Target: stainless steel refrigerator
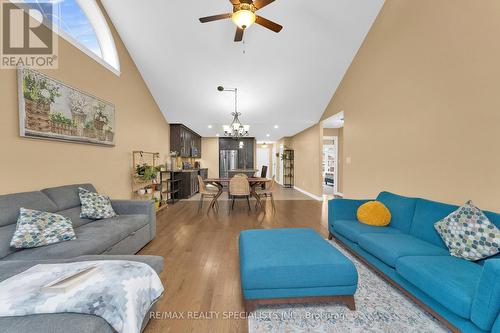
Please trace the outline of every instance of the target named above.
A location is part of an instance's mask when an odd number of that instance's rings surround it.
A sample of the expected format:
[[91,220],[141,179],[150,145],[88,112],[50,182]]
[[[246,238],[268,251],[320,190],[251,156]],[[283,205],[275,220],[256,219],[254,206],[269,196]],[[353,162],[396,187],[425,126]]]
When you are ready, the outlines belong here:
[[220,150],[220,161],[219,165],[220,169],[220,177],[227,178],[228,176],[228,171],[238,169],[238,150]]

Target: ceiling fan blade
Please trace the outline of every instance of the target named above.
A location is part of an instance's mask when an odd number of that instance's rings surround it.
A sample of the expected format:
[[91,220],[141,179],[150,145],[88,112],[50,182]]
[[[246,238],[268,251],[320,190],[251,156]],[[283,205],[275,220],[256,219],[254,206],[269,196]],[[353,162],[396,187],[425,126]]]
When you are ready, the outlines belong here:
[[254,0],[254,2],[253,3],[256,9],[260,9],[266,6],[275,1],[276,0]]
[[234,42],[239,42],[243,40],[243,38],[244,30],[240,28],[237,28],[234,40]]
[[283,26],[280,25],[274,22],[259,16],[257,16],[256,19],[256,23],[261,25],[277,33],[281,31],[283,27]]
[[201,23],[205,23],[214,21],[218,20],[227,19],[232,17],[232,13],[225,13],[227,14],[222,14],[205,17],[203,17],[199,19]]

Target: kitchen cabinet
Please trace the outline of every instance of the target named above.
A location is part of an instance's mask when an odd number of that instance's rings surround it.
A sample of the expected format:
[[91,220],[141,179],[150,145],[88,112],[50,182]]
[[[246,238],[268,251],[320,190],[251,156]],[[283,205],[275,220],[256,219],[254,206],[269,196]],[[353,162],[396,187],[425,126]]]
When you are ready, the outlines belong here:
[[[219,138],[219,177],[228,177],[228,171],[233,169],[244,170],[254,170],[254,160],[255,138],[241,138],[237,140],[230,138]],[[226,156],[235,156],[235,160],[234,163],[229,162],[225,163]]]
[[181,172],[176,173],[175,177],[182,180],[180,191],[180,199],[188,199],[199,191],[199,187],[197,178],[198,170],[184,170]]
[[170,150],[178,153],[180,157],[184,157],[201,158],[201,136],[187,127],[181,124],[170,124]]

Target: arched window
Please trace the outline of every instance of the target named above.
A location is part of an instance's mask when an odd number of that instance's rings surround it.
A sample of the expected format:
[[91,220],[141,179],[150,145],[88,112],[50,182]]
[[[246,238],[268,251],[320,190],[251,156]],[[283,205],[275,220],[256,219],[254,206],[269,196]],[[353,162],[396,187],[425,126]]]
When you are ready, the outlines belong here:
[[[98,5],[95,0],[24,0],[25,6],[39,10],[45,16],[51,20],[58,30],[57,33],[75,46],[118,75],[120,72],[120,66],[117,52],[113,37],[106,20]],[[52,13],[48,6],[42,5],[50,1],[54,6]]]

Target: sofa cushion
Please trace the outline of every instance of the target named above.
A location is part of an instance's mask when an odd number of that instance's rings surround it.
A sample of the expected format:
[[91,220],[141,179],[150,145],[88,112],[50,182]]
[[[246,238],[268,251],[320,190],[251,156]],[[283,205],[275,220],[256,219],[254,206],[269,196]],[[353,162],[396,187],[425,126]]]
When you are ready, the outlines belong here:
[[441,203],[424,199],[418,199],[417,202],[414,216],[410,231],[411,234],[418,238],[426,241],[442,248],[447,249],[445,244],[439,235],[434,226],[435,223],[441,220],[450,214],[458,208],[458,206]]
[[358,243],[358,239],[361,234],[366,233],[384,233],[399,234],[402,232],[400,230],[395,228],[390,227],[380,227],[370,226],[359,222],[355,220],[337,220],[333,222],[333,227],[334,231],[345,237],[353,242]]
[[11,224],[4,226],[0,227],[0,259],[20,250],[10,247],[10,242],[13,236],[16,229],[16,224]]
[[466,319],[470,319],[471,308],[473,297],[481,275],[482,267],[474,263],[459,258],[448,256],[416,256],[414,257],[403,257],[398,259],[396,265],[396,271],[404,278],[451,311],[460,316]]
[[408,256],[444,256],[449,255],[448,251],[407,234],[371,233],[366,233],[359,236],[358,241],[360,247],[390,266],[395,267],[398,258]]
[[71,220],[61,215],[53,213],[45,212],[29,209],[21,208],[17,224],[17,228],[10,243],[11,246],[17,248],[31,248],[38,247],[75,239],[75,235]]
[[500,213],[496,213],[488,211],[483,211],[483,212],[490,221],[491,222],[496,225],[496,227],[500,229]]
[[487,218],[483,212],[472,203],[472,201],[468,201],[464,206],[462,206],[439,222],[435,223],[435,227],[437,231],[446,244],[452,256],[474,261],[493,256],[500,252],[500,230],[492,223]]
[[0,195],[0,226],[16,223],[19,215],[19,211],[21,207],[48,212],[53,212],[57,211],[57,207],[55,203],[50,200],[46,195],[41,192],[37,191],[35,192],[28,192],[4,195]]
[[48,196],[57,206],[57,210],[61,211],[66,210],[70,208],[76,207],[81,205],[79,195],[78,188],[80,187],[92,192],[97,192],[92,184],[76,184],[74,185],[69,185],[57,187],[43,189],[42,192]]
[[500,259],[490,259],[485,262],[472,305],[471,312],[471,320],[480,328],[484,330],[490,330],[497,318],[500,318]]
[[118,217],[96,221],[87,224],[75,229],[77,239],[70,241],[32,249],[27,249],[13,253],[5,258],[6,260],[61,259],[72,258],[83,255],[93,255],[102,253],[132,233],[138,230],[149,222],[146,215],[123,215]]
[[406,233],[410,230],[410,226],[412,221],[415,209],[416,201],[418,199],[406,197],[398,195],[388,192],[382,192],[378,195],[377,200],[383,203],[389,210],[391,214],[391,221],[390,226],[398,229]]
[[357,218],[359,222],[369,225],[374,226],[386,226],[390,223],[391,219],[391,214],[387,207],[382,203],[378,201],[370,201],[360,206],[357,211]]
[[91,192],[83,188],[79,188],[79,194],[81,205],[81,218],[100,219],[105,219],[114,217],[117,215],[112,207],[110,197],[93,192]]
[[79,207],[81,206],[75,207],[65,210],[56,212],[59,214],[68,218],[72,220],[73,228],[77,228],[86,224],[94,221],[95,220],[80,218],[81,211],[81,207]]

